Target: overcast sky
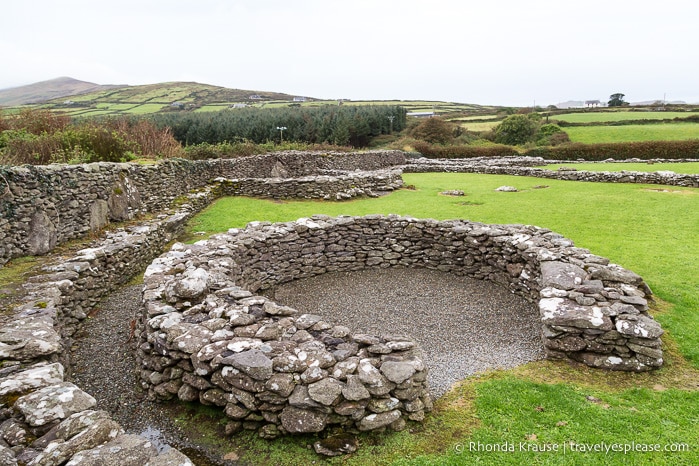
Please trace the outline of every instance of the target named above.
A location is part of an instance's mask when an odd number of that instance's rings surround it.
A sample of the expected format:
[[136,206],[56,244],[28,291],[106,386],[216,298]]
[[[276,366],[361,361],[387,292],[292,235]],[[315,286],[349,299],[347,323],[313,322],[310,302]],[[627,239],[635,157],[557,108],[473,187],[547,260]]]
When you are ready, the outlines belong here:
[[591,0],[577,1],[553,0],[372,0],[150,0],[2,0],[0,7],[0,88],[12,87],[63,76],[104,84],[146,84],[169,81],[194,81],[233,88],[278,92],[322,98],[440,100],[468,103],[521,106],[554,104],[568,100],[608,100],[610,93],[623,92],[629,102],[660,99],[699,102],[699,3],[695,0]]

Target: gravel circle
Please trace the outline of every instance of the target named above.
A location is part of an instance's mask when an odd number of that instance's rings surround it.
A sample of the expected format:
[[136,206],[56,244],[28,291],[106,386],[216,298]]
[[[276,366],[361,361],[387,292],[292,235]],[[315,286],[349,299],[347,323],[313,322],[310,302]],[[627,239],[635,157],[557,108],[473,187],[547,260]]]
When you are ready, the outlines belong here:
[[537,306],[494,283],[427,269],[390,268],[386,269],[365,269],[361,271],[330,273],[281,285],[267,292],[279,303],[293,307],[305,313],[319,314],[330,323],[344,325],[357,333],[388,334],[402,334],[414,338],[421,346],[430,372],[428,378],[431,392],[435,398],[443,395],[454,383],[476,373],[492,368],[508,368],[544,358],[539,311]]

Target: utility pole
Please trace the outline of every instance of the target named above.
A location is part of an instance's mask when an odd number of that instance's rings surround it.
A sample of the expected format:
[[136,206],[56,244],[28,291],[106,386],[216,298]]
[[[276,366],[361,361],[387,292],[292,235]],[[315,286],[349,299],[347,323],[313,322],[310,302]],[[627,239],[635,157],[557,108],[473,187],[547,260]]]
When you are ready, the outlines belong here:
[[283,126],[279,127],[276,128],[280,131],[280,144],[283,144],[283,131],[287,129],[287,127]]
[[393,123],[395,116],[392,115],[387,117],[390,122],[390,129],[389,134],[392,134],[393,124]]

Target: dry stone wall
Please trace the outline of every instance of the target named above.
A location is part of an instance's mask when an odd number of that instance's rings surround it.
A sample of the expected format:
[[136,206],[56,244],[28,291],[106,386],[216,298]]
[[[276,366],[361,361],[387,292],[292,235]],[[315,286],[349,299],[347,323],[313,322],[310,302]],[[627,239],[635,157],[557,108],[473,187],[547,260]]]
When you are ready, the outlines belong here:
[[[508,158],[441,159],[429,159],[425,158],[409,159],[403,169],[407,173],[439,172],[458,173],[476,173],[524,176],[573,181],[579,181],[613,183],[630,183],[653,184],[699,188],[699,174],[680,174],[669,171],[646,172],[630,171],[611,172],[578,170],[574,168],[575,162],[563,162],[571,166],[555,171],[533,167],[550,163],[561,163],[561,161],[546,161],[542,158],[532,157],[512,157]],[[665,160],[659,159],[655,161],[646,161],[636,160],[636,162],[680,162],[680,160]],[[698,161],[689,159],[684,161]]]
[[100,300],[148,264],[181,230],[186,220],[214,199],[210,188],[190,194],[178,210],[151,221],[110,233],[104,240],[71,256],[55,260],[25,285],[25,295],[19,304],[11,321],[0,326],[0,464],[37,466],[69,464],[117,464],[127,466],[158,465],[187,466],[193,464],[185,455],[173,448],[167,451],[158,450],[147,438],[129,434],[104,411],[94,409],[96,401],[93,397],[65,379],[70,367],[69,358],[71,339],[79,323]]
[[[158,212],[170,206],[173,200],[194,190],[203,188],[219,177],[238,179],[282,178],[287,180],[283,194],[289,197],[296,197],[291,179],[323,174],[327,171],[334,171],[336,180],[324,184],[327,189],[340,189],[333,192],[324,192],[320,197],[341,195],[342,199],[370,190],[369,179],[351,171],[373,171],[401,165],[406,161],[401,151],[373,151],[358,153],[323,153],[288,151],[277,153],[231,159],[192,161],[177,159],[163,161],[155,165],[102,163],[75,165],[0,167],[0,265],[15,257],[45,254],[57,245],[102,229],[110,222],[129,220],[141,214]],[[308,195],[309,180],[303,179],[300,183],[302,197]],[[249,195],[259,195],[263,186],[258,184]],[[352,176],[358,177],[358,183],[351,180]],[[337,170],[346,172],[339,177]],[[318,188],[312,194],[318,196]]]
[[663,330],[647,313],[650,291],[639,276],[585,250],[549,230],[523,225],[488,225],[463,221],[439,221],[375,215],[363,217],[315,217],[281,224],[255,223],[192,245],[179,244],[151,264],[145,274],[144,309],[139,328],[142,384],[154,398],[194,401],[221,406],[237,428],[260,429],[261,435],[271,437],[284,433],[317,432],[334,423],[364,430],[387,427],[402,428],[404,418],[420,420],[431,404],[425,380],[427,362],[422,361],[419,350],[409,336],[383,336],[351,335],[349,330],[278,304],[255,293],[288,281],[336,271],[352,271],[370,267],[424,267],[495,282],[539,304],[543,344],[550,358],[569,358],[594,367],[617,370],[646,371],[663,364],[660,336]]
[[339,174],[335,175],[315,175],[289,179],[275,178],[257,178],[231,179],[219,178],[215,180],[217,184],[217,192],[224,196],[245,196],[278,199],[310,199],[343,200],[361,196],[376,197],[381,193],[398,189],[403,185],[402,170],[394,169]]

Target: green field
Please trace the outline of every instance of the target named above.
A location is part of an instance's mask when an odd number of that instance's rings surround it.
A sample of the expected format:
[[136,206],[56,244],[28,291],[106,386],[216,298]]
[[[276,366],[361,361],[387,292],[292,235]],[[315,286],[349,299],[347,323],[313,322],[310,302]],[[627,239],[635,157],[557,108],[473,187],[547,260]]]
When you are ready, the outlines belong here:
[[557,170],[562,167],[571,167],[578,170],[593,171],[608,171],[612,172],[621,171],[637,171],[641,172],[670,171],[681,174],[699,174],[699,162],[691,162],[687,163],[659,163],[655,164],[641,163],[579,163],[553,164],[537,167],[549,170]]
[[699,112],[674,112],[670,111],[666,112],[642,111],[616,111],[614,112],[591,112],[571,113],[556,115],[552,115],[549,119],[575,123],[612,122],[631,120],[659,120],[679,118],[685,118],[691,116],[698,116]]
[[477,132],[490,131],[501,123],[500,121],[476,122],[471,122],[465,121],[467,122],[460,122],[460,126],[465,129],[469,131]]
[[566,127],[563,131],[567,132],[572,142],[577,142],[589,144],[598,143],[632,142],[641,141],[680,140],[699,139],[699,123],[662,123],[658,124],[607,126]]
[[[189,231],[224,231],[232,227],[241,227],[251,220],[286,221],[316,213],[358,215],[373,213],[391,213],[441,219],[462,218],[490,223],[521,223],[547,227],[574,240],[579,247],[584,247],[642,275],[660,300],[654,312],[668,333],[664,336],[667,366],[651,373],[634,374],[599,371],[564,362],[540,361],[507,371],[498,371],[468,378],[435,404],[435,410],[424,423],[402,432],[361,436],[362,447],[355,455],[328,461],[332,464],[455,464],[484,464],[619,465],[632,464],[691,465],[699,463],[699,326],[699,196],[699,189],[646,185],[570,182],[522,177],[488,175],[432,174],[404,174],[405,183],[414,185],[416,190],[401,190],[384,197],[343,202],[281,202],[243,198],[223,198],[192,220]],[[246,434],[228,440],[222,449],[239,451],[242,460],[255,464],[306,464],[319,459],[304,446],[313,440],[291,437],[267,442]],[[635,452],[629,453],[531,452],[531,448],[552,445],[571,448],[570,441],[579,444],[689,444],[690,452],[660,453]],[[503,452],[474,451],[473,446],[508,442],[518,447],[521,441],[529,451]],[[462,189],[467,196],[456,198],[438,195],[446,189]],[[495,192],[495,188],[509,184],[521,190],[516,193]]]

